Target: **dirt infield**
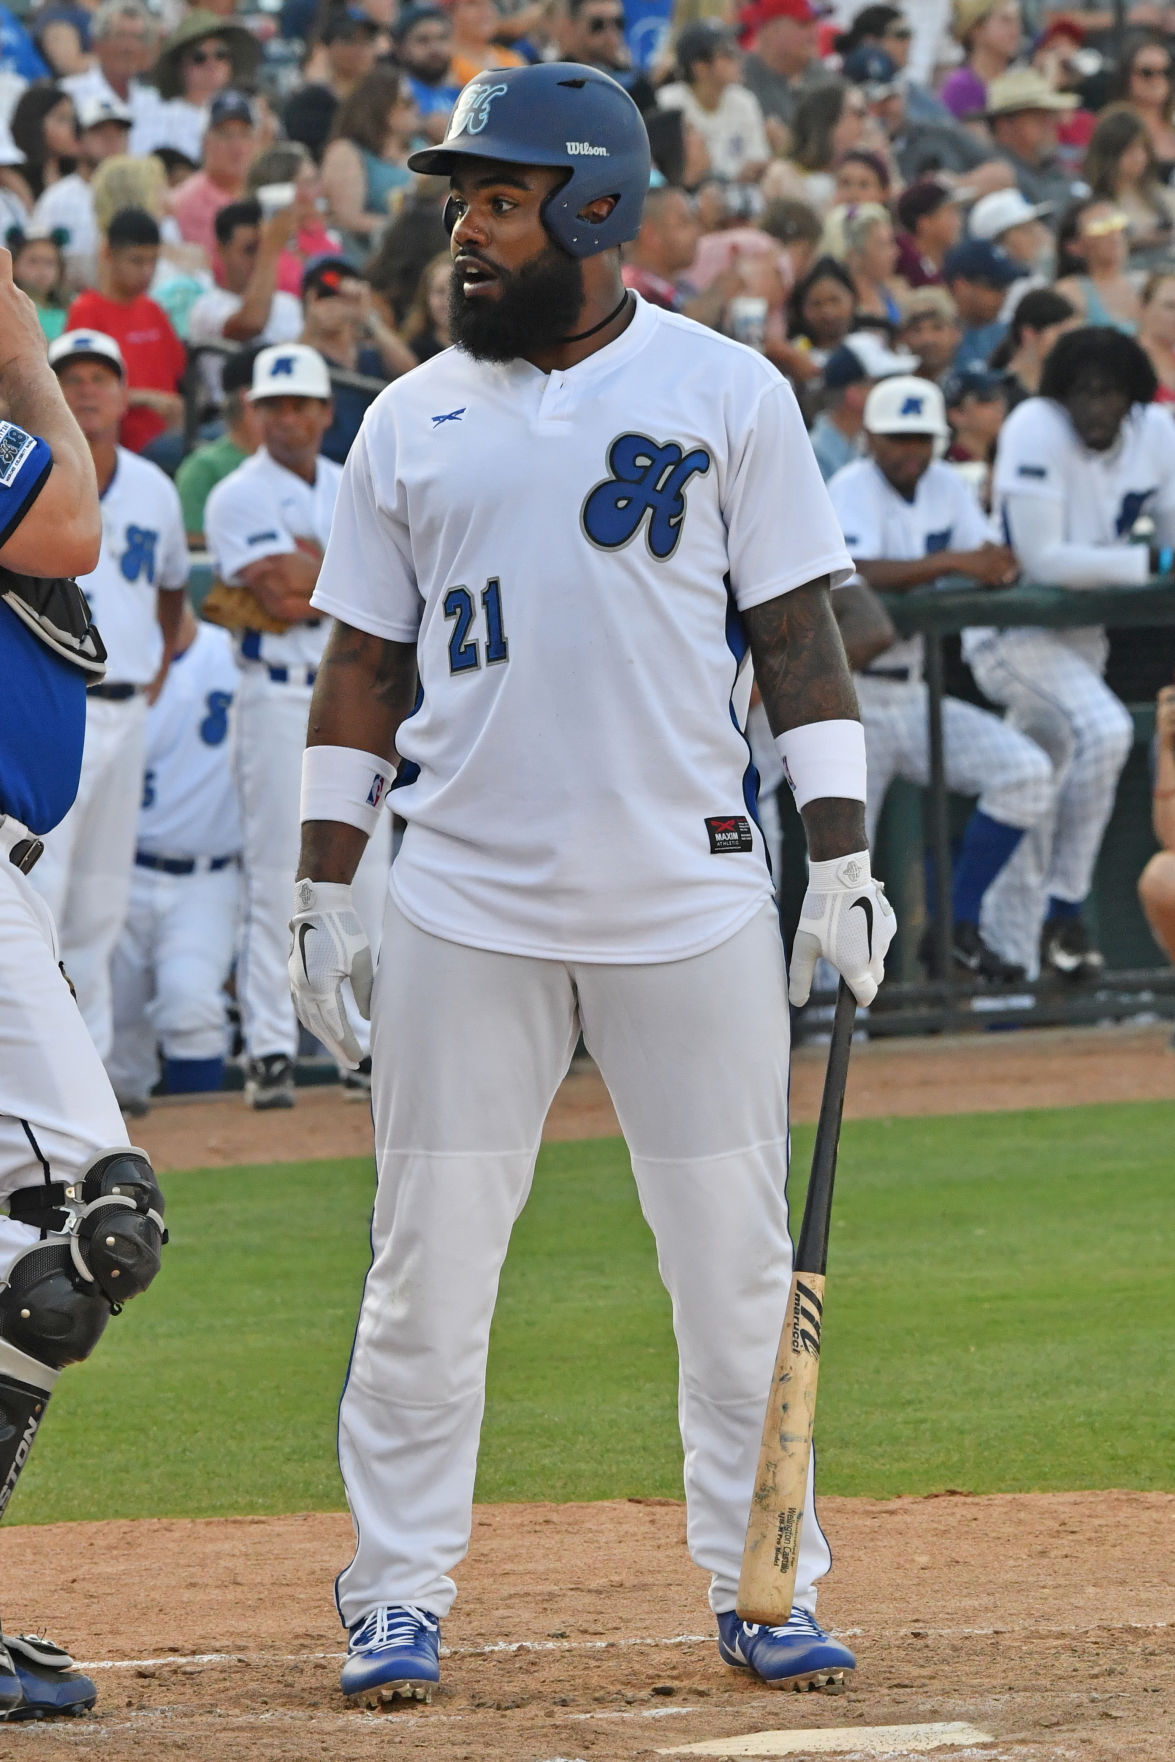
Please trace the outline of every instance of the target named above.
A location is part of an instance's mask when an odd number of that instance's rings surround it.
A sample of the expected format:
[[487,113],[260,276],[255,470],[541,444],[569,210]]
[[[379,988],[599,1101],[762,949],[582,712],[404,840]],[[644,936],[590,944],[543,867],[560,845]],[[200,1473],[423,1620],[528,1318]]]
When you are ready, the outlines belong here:
[[856,1649],[861,1663],[851,1690],[840,1698],[775,1694],[719,1664],[702,1579],[685,1557],[683,1508],[670,1501],[488,1507],[478,1512],[471,1557],[458,1573],[462,1595],[445,1629],[444,1687],[432,1705],[383,1714],[346,1710],[336,1689],[341,1637],[329,1600],[330,1577],[349,1556],[348,1520],[326,1515],[210,1522],[157,1521],[9,1529],[0,1534],[0,1575],[10,1600],[70,1637],[78,1656],[101,1663],[99,1716],[61,1728],[5,1728],[0,1755],[36,1762],[141,1757],[153,1762],[295,1762],[411,1756],[426,1762],[646,1762],[677,1745],[764,1729],[967,1721],[993,1736],[992,1744],[939,1753],[980,1762],[1169,1762],[1175,1745],[1175,1598],[1170,1569],[1175,1532],[1175,1496],[1129,1492],[822,1502],[837,1562],[821,1601],[822,1614]]
[[[342,1515],[16,1527],[0,1531],[0,1580],[9,1622],[49,1630],[93,1666],[101,1695],[96,1717],[64,1725],[4,1727],[0,1759],[169,1762],[373,1762],[390,1754],[439,1762],[646,1762],[707,1738],[786,1728],[845,1727],[844,1756],[852,1758],[857,1728],[965,1720],[993,1741],[937,1752],[948,1762],[1171,1762],[1175,1746],[1175,1494],[1095,1493],[821,1502],[836,1562],[821,1598],[821,1616],[856,1648],[861,1667],[840,1698],[774,1694],[718,1662],[702,1578],[685,1555],[683,1507],[671,1501],[481,1507],[456,1609],[445,1626],[444,1684],[433,1705],[384,1714],[346,1709],[337,1689],[341,1634],[331,1605],[330,1580],[350,1555],[350,1525]],[[1164,1029],[1119,1028],[880,1043],[857,1048],[847,1110],[850,1117],[994,1110],[1173,1096],[1175,1064]],[[325,1089],[303,1093],[292,1114],[250,1115],[238,1097],[160,1106],[133,1131],[161,1169],[363,1154],[371,1148],[368,1111]],[[547,1127],[549,1139],[609,1135],[617,1125],[595,1070],[578,1065],[562,1088]],[[814,1047],[798,1053],[792,1090],[796,1118],[813,1118],[824,1056]]]
[[[1169,1027],[1045,1030],[867,1043],[854,1048],[845,1117],[858,1118],[1069,1106],[1100,1101],[1165,1100],[1175,1097],[1175,1053],[1169,1048]],[[365,1104],[345,1100],[336,1088],[301,1090],[294,1110],[256,1115],[247,1110],[240,1095],[162,1103],[145,1119],[131,1122],[131,1137],[150,1154],[158,1170],[365,1155],[371,1151],[370,1120]],[[613,1135],[619,1130],[611,1103],[595,1068],[587,1061],[577,1061],[558,1093],[543,1134],[549,1141]],[[793,1062],[792,1108],[797,1121],[815,1119],[824,1064],[822,1048],[800,1047]]]

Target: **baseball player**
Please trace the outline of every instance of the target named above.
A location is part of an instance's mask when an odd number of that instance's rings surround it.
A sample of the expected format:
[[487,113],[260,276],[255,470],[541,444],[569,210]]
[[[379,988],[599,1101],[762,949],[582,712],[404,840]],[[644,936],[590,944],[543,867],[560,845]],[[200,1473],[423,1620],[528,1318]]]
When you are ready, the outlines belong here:
[[175,654],[161,693],[148,715],[142,797],[128,916],[112,962],[114,1045],[107,1069],[125,1112],[142,1112],[159,1074],[157,1048],[163,1049],[165,1089],[170,1095],[220,1089],[228,1043],[224,986],[232,965],[239,918],[239,826],[230,755],[230,721],[238,674],[231,640],[226,631],[198,621],[186,606]]
[[[333,516],[342,468],[321,454],[320,443],[333,417],[329,376],[323,357],[306,345],[287,344],[260,350],[254,364],[251,398],[263,439],[258,451],[214,488],[205,507],[205,534],[221,580],[231,588],[247,590],[229,616],[235,623],[240,674],[233,755],[239,803],[244,871],[244,917],[237,985],[247,1054],[246,1101],[261,1110],[293,1105],[298,1031],[287,975],[289,889],[297,864],[299,768],[313,686],[327,637],[328,621],[309,604]],[[386,820],[367,860],[359,894],[369,936],[378,930],[390,853],[390,820]],[[366,1079],[351,1078],[352,1092],[366,1092]],[[366,1055],[365,1023],[353,1024]]]
[[[1143,583],[1153,572],[1170,573],[1175,535],[1175,426],[1163,407],[1151,404],[1157,384],[1153,368],[1139,344],[1111,328],[1081,328],[1062,335],[1045,363],[1039,393],[1013,410],[1000,433],[994,477],[994,499],[1026,578],[1079,589]],[[984,932],[1033,973],[1074,981],[1096,979],[1105,964],[1081,915],[1134,731],[1129,713],[1103,682],[1108,643],[1102,627],[971,631],[964,638],[964,654],[986,696],[1008,706],[1009,721],[1049,752],[1059,780],[1055,811],[1039,822],[984,903]]]
[[[809,1501],[793,1616],[778,1628],[743,1625],[734,1611],[740,1558],[792,1254],[786,1226],[788,999],[784,960],[745,742],[731,705],[746,648],[804,816],[812,862],[792,973],[792,1000],[805,1003],[816,958],[827,954],[865,1003],[875,994],[894,921],[864,848],[864,741],[828,589],[852,568],[789,386],[758,354],[624,290],[619,247],[637,232],[649,173],[648,137],[633,102],[607,74],[555,63],[479,75],[465,87],[443,143],[413,155],[413,169],[450,177],[453,347],[390,386],[371,407],[348,461],[313,605],[336,619],[311,706],[290,973],[301,1020],[354,1063],[341,995],[371,996],[373,1106],[379,1178],[369,1272],[340,1417],[340,1457],[357,1539],[336,1595],[350,1637],[343,1691],[428,1697],[438,1677],[439,1632],[469,1536],[489,1326],[511,1227],[527,1197],[544,1115],[582,1033],[613,1095],[675,1313],[690,1551],[709,1572],[722,1658],[775,1684],[838,1685],[855,1659],[815,1622],[816,1584],[830,1557]],[[376,983],[348,883],[391,779],[397,751],[394,804],[408,826],[393,868]]]
[[[0,250],[0,393],[9,417],[0,424],[0,929],[0,1513],[12,1496],[61,1368],[87,1358],[119,1303],[143,1290],[159,1267],[164,1203],[147,1157],[131,1148],[113,1092],[61,969],[53,920],[28,877],[43,852],[42,838],[67,815],[82,773],[87,681],[101,681],[105,652],[72,575],[92,571],[100,553],[101,519],[91,454],[48,365],[35,306],[13,285],[9,253]],[[95,1702],[96,1688],[52,1642],[6,1633],[0,1637],[0,1718],[82,1712]],[[60,579],[26,572],[50,568],[64,572]]]
[[[932,382],[913,376],[892,376],[873,387],[866,402],[863,422],[872,457],[845,466],[828,487],[859,574],[872,590],[897,593],[952,575],[969,575],[978,585],[999,586],[1016,579],[1013,553],[995,542],[992,527],[969,486],[954,468],[937,458],[950,436],[942,391]],[[1053,792],[1051,763],[1037,744],[995,716],[950,696],[943,703],[944,760],[948,787],[980,799],[967,827],[952,879],[953,958],[960,970],[985,981],[1006,982],[1025,976],[984,941],[979,928],[983,897],[1031,827],[1049,810]],[[856,681],[868,753],[867,828],[872,839],[889,784],[898,777],[926,786],[929,770],[926,688],[922,680],[923,639],[902,638],[858,671]],[[932,965],[933,930],[924,936],[919,955]]]
[[49,357],[67,402],[91,448],[101,501],[102,547],[98,565],[79,582],[108,650],[107,678],[89,690],[82,777],[73,807],[48,839],[34,882],[54,914],[64,956],[86,1024],[102,1058],[110,1056],[112,1038],[110,962],[127,913],[142,776],[142,755],[149,695],[157,688],[176,639],[190,565],[178,494],[162,469],[117,444],[127,396],[125,369],[117,342],[99,332],[72,331],[50,344]]

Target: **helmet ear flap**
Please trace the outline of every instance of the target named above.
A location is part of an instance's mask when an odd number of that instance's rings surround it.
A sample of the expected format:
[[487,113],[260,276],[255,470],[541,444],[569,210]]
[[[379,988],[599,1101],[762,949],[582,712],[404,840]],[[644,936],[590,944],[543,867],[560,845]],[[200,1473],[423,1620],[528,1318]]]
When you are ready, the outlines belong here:
[[452,195],[449,195],[446,200],[442,215],[442,221],[447,235],[451,237],[458,218],[456,204]]

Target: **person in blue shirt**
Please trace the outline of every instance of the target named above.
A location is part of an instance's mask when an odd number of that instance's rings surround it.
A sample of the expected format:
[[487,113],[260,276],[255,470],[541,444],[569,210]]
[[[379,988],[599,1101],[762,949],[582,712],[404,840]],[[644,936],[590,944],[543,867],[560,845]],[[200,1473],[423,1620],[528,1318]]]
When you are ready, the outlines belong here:
[[993,352],[1006,336],[1007,324],[999,318],[1010,286],[1024,276],[1024,270],[1001,249],[987,240],[966,239],[947,253],[943,267],[943,279],[955,301],[964,332],[952,365],[957,370],[972,366],[987,366]]
[[430,140],[438,141],[444,136],[447,120],[462,87],[451,71],[452,47],[452,25],[448,14],[439,6],[423,4],[405,6],[392,28],[396,59],[406,74],[407,82],[419,110],[423,131]]
[[[60,1370],[87,1357],[122,1300],[142,1292],[158,1269],[163,1239],[163,1199],[146,1155],[130,1147],[120,1110],[59,962],[54,919],[27,877],[43,852],[43,837],[66,815],[77,791],[84,742],[87,683],[100,683],[106,654],[74,576],[88,574],[98,562],[101,539],[99,499],[90,452],[50,369],[35,305],[13,282],[11,255],[0,249],[0,398],[8,416],[0,424],[0,815],[0,1514],[6,1507],[28,1456]],[[0,1630],[0,1720],[82,1712],[93,1705],[97,1691],[60,1646]]]
[[0,5],[0,71],[15,73],[30,83],[52,77],[51,71],[35,46],[28,32],[8,8]]

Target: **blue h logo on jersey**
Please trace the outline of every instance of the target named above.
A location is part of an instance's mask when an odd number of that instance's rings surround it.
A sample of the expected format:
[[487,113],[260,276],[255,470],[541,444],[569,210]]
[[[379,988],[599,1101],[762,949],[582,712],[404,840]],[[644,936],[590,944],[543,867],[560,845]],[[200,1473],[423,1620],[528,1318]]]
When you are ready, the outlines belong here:
[[631,541],[647,518],[646,541],[650,554],[661,561],[671,556],[679,540],[686,510],[685,489],[691,477],[708,473],[711,461],[708,451],[698,447],[685,454],[676,442],[657,444],[645,436],[632,433],[621,435],[608,450],[608,466],[613,476],[594,486],[584,501],[581,517],[586,537],[601,549],[619,549]]
[[155,583],[155,553],[159,535],[158,531],[127,525],[124,550],[121,560],[121,571],[127,582],[136,582],[143,573],[149,583]]

